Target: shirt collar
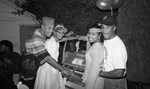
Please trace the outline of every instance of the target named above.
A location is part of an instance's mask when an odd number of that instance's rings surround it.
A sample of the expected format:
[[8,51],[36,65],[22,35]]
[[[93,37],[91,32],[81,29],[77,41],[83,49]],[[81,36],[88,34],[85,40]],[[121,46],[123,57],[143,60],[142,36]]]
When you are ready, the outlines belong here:
[[46,40],[46,37],[42,36],[42,35],[39,30],[41,29],[37,29],[34,33],[34,35],[37,35]]

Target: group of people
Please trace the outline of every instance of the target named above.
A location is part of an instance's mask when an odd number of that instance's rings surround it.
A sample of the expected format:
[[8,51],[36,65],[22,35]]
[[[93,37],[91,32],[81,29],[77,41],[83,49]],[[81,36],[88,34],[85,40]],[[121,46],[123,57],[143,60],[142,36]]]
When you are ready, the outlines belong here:
[[[55,23],[55,19],[53,18],[47,17],[43,17],[42,19],[42,23],[40,28],[36,30],[35,31],[31,37],[26,41],[25,45],[25,49],[27,52],[28,53],[33,54],[35,55],[37,59],[40,64],[39,68],[38,68],[35,80],[34,86],[31,86],[31,89],[65,89],[65,86],[63,80],[63,76],[70,76],[72,73],[73,72],[69,70],[58,63],[59,49],[59,42],[67,39],[63,38],[65,39],[61,39],[65,36],[69,36],[73,32],[66,34],[67,30],[67,28],[65,28],[63,24],[59,24],[55,26],[54,21]],[[34,79],[30,80],[30,81],[34,82]]]
[[110,16],[104,18],[102,22],[98,23],[91,24],[87,26],[88,31],[87,36],[68,37],[66,36],[70,36],[72,33],[65,34],[67,33],[67,29],[63,24],[59,24],[55,26],[55,19],[53,18],[47,17],[43,17],[42,19],[42,23],[40,28],[35,30],[31,37],[25,42],[25,50],[30,54],[34,54],[40,65],[34,78],[28,80],[24,80],[22,77],[22,82],[27,85],[30,89],[66,89],[65,86],[64,82],[63,77],[68,77],[74,74],[73,73],[73,72],[58,63],[59,51],[59,42],[64,41],[69,39],[73,39],[86,40],[87,42],[87,47],[88,47],[86,51],[85,58],[86,63],[85,64],[85,70],[82,77],[82,81],[85,85],[85,89],[126,89],[126,83],[125,79],[126,69],[127,55],[126,48],[122,40],[118,37],[116,33],[117,28],[116,30],[117,21],[112,17],[108,17]]

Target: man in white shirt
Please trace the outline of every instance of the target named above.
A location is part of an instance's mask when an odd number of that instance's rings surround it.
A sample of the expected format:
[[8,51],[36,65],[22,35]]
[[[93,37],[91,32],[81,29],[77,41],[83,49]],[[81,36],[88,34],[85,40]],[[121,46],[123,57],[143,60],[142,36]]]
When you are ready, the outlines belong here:
[[105,59],[104,60],[104,70],[102,71],[100,71],[99,75],[102,77],[104,77],[104,89],[125,89],[126,87],[125,76],[126,70],[127,54],[126,48],[123,42],[116,34],[116,27],[117,21],[112,17],[105,17],[103,20],[103,22],[101,22],[103,31],[102,33],[103,33],[105,39],[104,46],[105,46],[107,51],[107,55]]

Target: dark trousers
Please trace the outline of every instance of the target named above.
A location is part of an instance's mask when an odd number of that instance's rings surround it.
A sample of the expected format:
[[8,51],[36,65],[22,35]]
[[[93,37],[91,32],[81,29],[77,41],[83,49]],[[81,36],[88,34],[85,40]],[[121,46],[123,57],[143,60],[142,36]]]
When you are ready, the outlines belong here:
[[34,88],[35,78],[31,80],[26,80],[26,81],[21,78],[20,81],[23,81],[21,82],[30,88],[28,89],[33,89]]
[[104,89],[126,89],[126,82],[124,78],[120,79],[112,79],[104,78]]

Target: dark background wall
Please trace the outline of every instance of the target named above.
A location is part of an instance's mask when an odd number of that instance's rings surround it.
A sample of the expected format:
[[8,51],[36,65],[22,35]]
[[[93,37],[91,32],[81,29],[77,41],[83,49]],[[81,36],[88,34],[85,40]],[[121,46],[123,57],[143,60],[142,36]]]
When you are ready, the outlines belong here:
[[117,28],[122,30],[118,30],[118,34],[121,36],[125,43],[127,47],[128,51],[129,60],[128,61],[128,78],[132,80],[147,82],[150,82],[150,61],[150,46],[149,48],[150,42],[150,17],[149,19],[150,13],[150,9],[149,4],[150,6],[150,1],[148,0],[127,0],[127,1],[124,5],[119,11],[118,20],[119,23]]
[[150,46],[150,17],[149,19],[150,13],[150,1],[148,0],[126,0],[126,3],[120,8],[118,16],[118,34],[124,41],[126,45],[128,53],[127,74],[127,79],[131,81],[138,81],[140,85],[141,84],[143,83],[145,86],[149,87],[149,88],[146,89],[150,89],[150,49],[149,44]]
[[[115,16],[118,22],[117,28],[117,33],[122,39],[124,41],[127,48],[128,55],[127,70],[127,78],[129,82],[133,87],[129,89],[141,89],[139,88],[142,84],[146,87],[150,87],[150,34],[150,6],[150,0],[125,0],[125,1],[124,5],[119,8],[120,9],[114,11],[114,18]],[[31,12],[37,16],[37,19],[39,19],[43,16],[48,16],[53,17],[56,19],[56,23],[63,23],[68,29],[73,31],[77,34],[81,35],[85,35],[87,32],[86,26],[91,23],[94,22],[100,22],[105,15],[110,15],[110,11],[105,11],[101,10],[96,7],[96,0],[26,0],[28,3],[23,4],[23,8]]]

